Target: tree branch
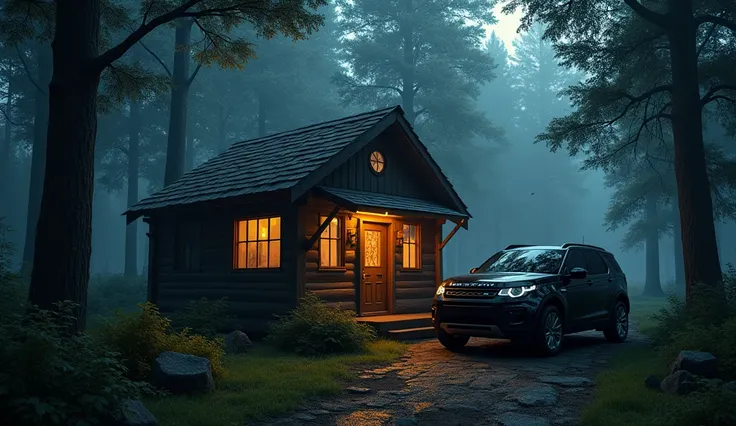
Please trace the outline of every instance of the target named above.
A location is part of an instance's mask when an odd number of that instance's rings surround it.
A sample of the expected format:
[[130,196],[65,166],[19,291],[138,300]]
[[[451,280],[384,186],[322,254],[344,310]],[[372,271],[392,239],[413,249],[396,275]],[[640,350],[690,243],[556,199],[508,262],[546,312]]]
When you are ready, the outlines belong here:
[[187,81],[187,86],[191,85],[194,80],[199,72],[202,66],[202,62],[198,63],[195,69]]
[[[24,58],[24,56],[16,44],[16,51],[25,71],[25,73],[30,82],[35,86],[37,90],[45,96],[48,96],[48,93],[42,88],[40,86],[35,80],[32,76],[28,66]],[[7,120],[7,115],[6,118]]]
[[10,119],[10,118],[5,110],[6,109],[0,109],[0,113],[1,111],[3,115],[6,123],[8,123],[11,125],[16,126],[20,126],[20,123],[17,123]]
[[400,89],[396,87],[391,86],[373,85],[354,85],[355,88],[364,88],[381,89],[390,90],[394,91],[400,95],[401,96],[403,96],[403,91]]
[[709,42],[717,26],[716,24],[712,24],[710,28],[707,33],[705,38],[701,44],[698,48],[696,56],[699,57],[705,47]]
[[171,77],[172,75],[171,71],[169,69],[165,63],[163,62],[161,58],[145,45],[142,41],[142,40],[138,42],[150,55],[154,57],[163,68],[166,73]]
[[637,15],[650,22],[663,28],[669,28],[669,22],[664,14],[656,12],[644,6],[637,0],[623,0]]
[[699,26],[705,23],[711,23],[715,25],[727,28],[736,34],[736,21],[729,20],[725,18],[719,16],[709,15],[702,15],[695,18],[696,25]]
[[707,104],[718,98],[721,99],[731,99],[723,95],[717,96],[714,95],[718,92],[724,90],[736,91],[736,86],[722,84],[720,85],[715,85],[710,88],[705,94],[701,100],[701,108]]

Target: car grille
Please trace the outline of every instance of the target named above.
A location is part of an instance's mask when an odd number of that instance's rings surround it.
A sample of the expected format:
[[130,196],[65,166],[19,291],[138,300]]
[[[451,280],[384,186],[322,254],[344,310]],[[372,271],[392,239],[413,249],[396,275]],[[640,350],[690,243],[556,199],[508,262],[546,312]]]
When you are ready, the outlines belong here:
[[498,294],[499,290],[497,289],[451,289],[453,290],[448,289],[444,292],[445,297],[452,298],[454,297],[459,298],[472,298],[489,299],[493,298]]

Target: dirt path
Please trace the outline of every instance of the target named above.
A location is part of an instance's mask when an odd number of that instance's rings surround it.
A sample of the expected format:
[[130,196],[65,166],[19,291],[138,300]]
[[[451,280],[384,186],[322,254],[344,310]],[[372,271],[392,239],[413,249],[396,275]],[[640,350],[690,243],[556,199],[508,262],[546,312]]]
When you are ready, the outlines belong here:
[[608,362],[611,356],[622,349],[645,343],[645,339],[632,328],[625,344],[608,344],[598,331],[567,336],[564,351],[555,358],[537,358],[505,341],[486,339],[471,339],[466,352],[460,354],[449,352],[434,339],[412,345],[402,359],[388,367],[365,371],[358,382],[346,394],[329,400],[315,401],[288,416],[260,424],[272,426],[327,425],[349,426],[420,425],[444,426],[485,425],[521,426],[576,425],[581,410],[593,397],[595,376]]

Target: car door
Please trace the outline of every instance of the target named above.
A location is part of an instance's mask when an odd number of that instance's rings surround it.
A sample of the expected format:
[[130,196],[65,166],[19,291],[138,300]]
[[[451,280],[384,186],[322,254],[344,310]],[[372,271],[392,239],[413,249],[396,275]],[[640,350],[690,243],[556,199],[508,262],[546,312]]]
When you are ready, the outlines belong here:
[[607,303],[613,294],[613,278],[609,272],[608,266],[598,251],[586,249],[583,252],[588,269],[587,285],[589,286],[589,293],[590,313],[589,320],[594,321],[601,321],[607,319],[609,312],[609,307]]
[[[585,322],[589,319],[593,312],[589,303],[590,293],[590,287],[587,283],[587,279],[573,279],[571,277],[563,289],[567,302],[567,327],[572,331],[583,328]],[[582,268],[587,270],[587,265],[582,250],[578,249],[569,249],[563,268],[563,274],[567,275],[574,268]]]

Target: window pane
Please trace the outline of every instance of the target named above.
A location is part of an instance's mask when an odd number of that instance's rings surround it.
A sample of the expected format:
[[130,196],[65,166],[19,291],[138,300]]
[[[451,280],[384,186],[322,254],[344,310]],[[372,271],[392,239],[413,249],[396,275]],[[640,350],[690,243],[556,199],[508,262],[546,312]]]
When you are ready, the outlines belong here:
[[240,241],[245,241],[246,239],[246,235],[247,221],[238,221],[237,224],[238,229],[238,233],[237,240]]
[[280,241],[271,241],[269,244],[269,248],[270,252],[269,257],[269,267],[276,268],[280,267]]
[[247,257],[247,268],[257,268],[257,242],[247,242],[247,249],[248,250]]
[[412,243],[416,243],[416,232],[417,228],[416,225],[410,225],[409,228],[410,239],[408,240]]
[[268,257],[269,253],[268,242],[264,241],[265,242],[258,242],[258,268],[268,268]]
[[269,227],[268,223],[268,219],[262,219],[258,220],[258,240],[267,240],[268,238]]
[[417,245],[415,244],[410,244],[409,247],[409,251],[410,267],[412,268],[416,268],[417,266]]
[[246,244],[244,243],[241,243],[237,244],[237,256],[236,267],[239,268],[245,268],[247,264],[246,263]]
[[323,266],[330,266],[329,263],[329,240],[325,239],[321,239],[320,242],[320,265]]
[[338,241],[336,240],[331,240],[330,243],[330,266],[339,266],[338,257]]
[[280,217],[275,217],[270,219],[270,232],[269,239],[273,240],[277,240],[280,239]]
[[247,221],[248,227],[248,236],[247,241],[255,241],[257,238],[257,230],[256,228],[257,224],[255,220],[249,220]]
[[339,222],[337,218],[333,218],[331,222],[329,227],[330,231],[330,238],[338,238]]
[[403,249],[402,264],[404,268],[409,268],[410,266],[409,248],[409,244],[404,243],[406,244],[403,244]]
[[[320,238],[329,238],[329,232],[330,228],[328,225],[321,234]],[[321,226],[327,218],[323,216],[320,216],[318,226]]]

